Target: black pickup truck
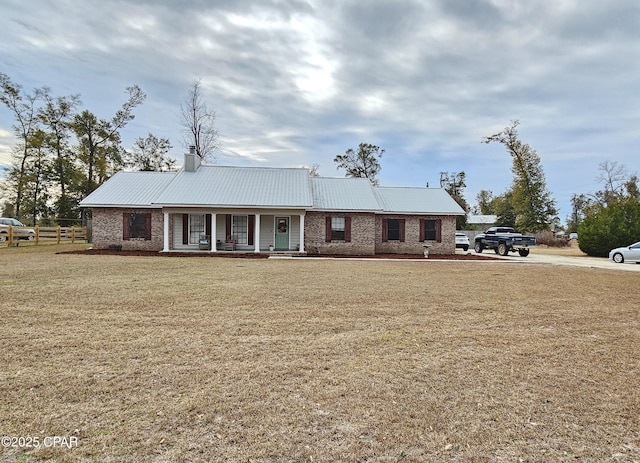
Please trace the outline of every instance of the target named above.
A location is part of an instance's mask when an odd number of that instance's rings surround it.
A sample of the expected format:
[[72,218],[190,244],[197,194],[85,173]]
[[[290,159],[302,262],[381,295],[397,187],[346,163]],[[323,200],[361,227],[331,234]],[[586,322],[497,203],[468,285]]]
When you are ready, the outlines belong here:
[[476,253],[480,253],[485,249],[493,249],[498,255],[507,256],[509,252],[518,252],[520,256],[525,257],[529,255],[529,247],[537,244],[534,236],[524,236],[520,233],[516,233],[514,229],[510,227],[491,227],[485,232],[475,236],[474,241],[474,249]]

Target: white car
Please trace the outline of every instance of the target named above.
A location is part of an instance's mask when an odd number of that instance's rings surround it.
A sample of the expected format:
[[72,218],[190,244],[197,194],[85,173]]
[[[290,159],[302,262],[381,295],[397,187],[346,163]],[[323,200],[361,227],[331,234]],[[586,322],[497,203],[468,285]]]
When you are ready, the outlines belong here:
[[456,232],[455,236],[455,240],[456,248],[461,248],[465,251],[469,250],[470,244],[469,238],[465,235],[466,234],[460,232]]
[[30,240],[30,241],[35,239],[35,230],[28,227],[19,221],[13,218],[0,217],[0,243],[8,240],[9,227],[18,227],[13,229],[14,239],[23,240]]
[[609,259],[610,259],[617,263],[630,262],[640,263],[640,242],[637,242],[629,246],[612,249],[609,253]]

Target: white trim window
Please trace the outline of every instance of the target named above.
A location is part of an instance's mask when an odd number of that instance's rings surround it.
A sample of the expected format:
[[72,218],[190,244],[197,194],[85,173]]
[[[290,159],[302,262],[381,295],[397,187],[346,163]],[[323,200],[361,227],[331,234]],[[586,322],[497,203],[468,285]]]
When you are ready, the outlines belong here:
[[235,215],[234,214],[232,222],[232,234],[235,238],[237,244],[244,245],[248,245],[248,216],[244,215],[243,216]]
[[189,244],[198,244],[201,235],[205,234],[206,226],[206,218],[204,214],[190,214],[189,217],[190,224],[189,225]]
[[345,217],[331,217],[331,240],[345,240]]

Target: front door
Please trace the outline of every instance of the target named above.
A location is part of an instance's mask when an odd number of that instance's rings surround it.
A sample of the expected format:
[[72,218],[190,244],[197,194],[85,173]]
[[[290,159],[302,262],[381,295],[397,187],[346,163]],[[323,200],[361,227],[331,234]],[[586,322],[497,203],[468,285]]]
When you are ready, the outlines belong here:
[[275,245],[275,250],[289,250],[289,217],[276,217]]

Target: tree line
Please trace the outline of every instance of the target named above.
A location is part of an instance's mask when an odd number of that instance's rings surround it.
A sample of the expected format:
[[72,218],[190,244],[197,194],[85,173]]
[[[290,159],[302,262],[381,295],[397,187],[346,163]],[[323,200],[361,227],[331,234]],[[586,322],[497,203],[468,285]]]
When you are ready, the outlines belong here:
[[[175,160],[168,155],[172,147],[169,139],[149,133],[144,137],[138,137],[129,150],[123,146],[120,133],[135,117],[134,110],[145,102],[147,96],[138,85],[126,87],[124,102],[111,117],[101,118],[89,110],[81,108],[82,102],[79,94],[56,96],[49,87],[38,88],[29,93],[4,73],[0,73],[0,101],[10,112],[13,118],[12,130],[17,142],[12,148],[12,162],[0,186],[4,199],[2,216],[12,216],[35,226],[39,221],[69,225],[80,222],[82,218],[79,202],[117,172],[124,169],[155,171],[175,170]],[[215,113],[209,109],[203,98],[200,81],[194,81],[182,105],[179,122],[183,129],[185,147],[195,145],[197,154],[203,159],[211,158],[218,145],[218,133],[215,127]]]
[[[572,209],[564,228],[567,233],[578,233],[580,250],[592,256],[606,257],[610,249],[630,244],[640,239],[640,189],[637,175],[628,171],[625,166],[614,161],[604,161],[599,164],[596,180],[603,188],[593,193],[573,194],[571,200]],[[491,190],[481,190],[476,197],[475,213],[496,215],[499,224],[533,232],[548,229],[551,224],[554,229],[563,229],[557,216],[555,204],[545,186],[543,173],[539,163],[539,157],[529,146],[520,142],[517,137],[517,120],[500,133],[484,139],[485,143],[498,142],[503,143],[513,158],[514,181],[512,187],[502,194],[495,197]]]

